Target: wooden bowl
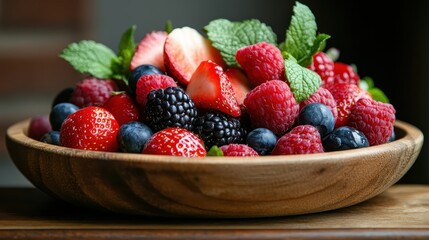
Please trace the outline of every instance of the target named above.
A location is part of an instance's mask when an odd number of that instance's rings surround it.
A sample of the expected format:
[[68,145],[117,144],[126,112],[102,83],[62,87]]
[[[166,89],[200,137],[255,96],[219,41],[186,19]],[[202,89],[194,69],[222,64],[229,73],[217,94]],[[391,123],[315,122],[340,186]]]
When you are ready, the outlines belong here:
[[315,154],[303,155],[248,157],[215,157],[191,158],[151,155],[87,151],[55,146],[33,140],[25,135],[30,121],[26,120],[13,125],[8,129],[6,138],[8,151],[18,169],[37,187],[46,193],[74,204],[121,213],[141,215],[163,216],[212,217],[232,218],[281,216],[320,212],[350,206],[371,198],[382,192],[399,180],[413,164],[421,149],[423,141],[423,133],[412,125],[399,121],[395,124],[397,140],[386,144],[361,149]]

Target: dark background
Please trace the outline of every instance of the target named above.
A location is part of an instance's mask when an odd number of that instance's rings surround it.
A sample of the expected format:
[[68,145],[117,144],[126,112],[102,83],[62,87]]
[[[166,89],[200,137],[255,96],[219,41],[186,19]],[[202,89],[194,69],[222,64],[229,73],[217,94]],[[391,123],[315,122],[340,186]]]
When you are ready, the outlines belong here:
[[[278,36],[279,41],[283,41],[286,30],[290,21],[294,1],[276,0],[219,0],[215,1],[197,0],[116,1],[108,0],[81,1],[53,0],[0,0],[0,71],[2,75],[0,90],[0,133],[4,134],[5,129],[12,123],[27,117],[48,112],[51,100],[57,92],[79,80],[81,76],[77,74],[63,61],[57,57],[58,52],[71,42],[83,39],[92,39],[105,44],[115,50],[122,32],[133,24],[137,24],[136,41],[146,33],[153,30],[163,30],[166,20],[171,20],[174,27],[190,26],[200,31],[211,20],[218,18],[225,18],[236,21],[252,18],[256,18],[271,26]],[[320,32],[332,35],[326,46],[338,48],[341,52],[339,61],[356,64],[360,75],[372,77],[377,85],[387,94],[397,111],[397,118],[415,125],[421,129],[425,135],[429,134],[427,106],[428,102],[429,57],[428,41],[429,35],[429,1],[408,1],[400,0],[393,3],[373,3],[373,1],[318,0],[304,0],[300,2],[311,8],[316,18]],[[422,152],[414,165],[400,182],[429,184],[429,160],[428,143],[425,143]],[[4,142],[0,144],[0,185],[14,185],[27,184],[11,163],[4,148]]]

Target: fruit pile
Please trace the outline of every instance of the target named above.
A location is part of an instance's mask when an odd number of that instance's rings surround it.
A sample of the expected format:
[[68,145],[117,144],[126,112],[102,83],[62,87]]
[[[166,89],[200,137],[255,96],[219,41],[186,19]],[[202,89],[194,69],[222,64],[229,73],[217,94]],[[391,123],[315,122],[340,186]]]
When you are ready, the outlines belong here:
[[220,19],[212,21],[204,28],[207,37],[190,27],[172,28],[171,23],[167,24],[166,31],[149,32],[137,45],[134,41],[135,26],[129,28],[122,36],[117,54],[103,44],[87,40],[71,44],[61,52],[60,56],[67,61],[78,71],[88,76],[72,87],[65,89],[56,96],[49,118],[32,118],[29,129],[29,136],[48,143],[79,149],[99,151],[171,155],[192,157],[197,156],[245,156],[303,154],[342,150],[364,147],[386,143],[394,138],[395,110],[384,95],[369,78],[360,78],[353,66],[336,61],[338,56],[334,50],[323,51],[330,35],[317,33],[317,27],[314,16],[308,7],[298,2],[294,6],[291,22],[284,42],[278,44],[277,37],[269,26],[255,19],[236,22]]

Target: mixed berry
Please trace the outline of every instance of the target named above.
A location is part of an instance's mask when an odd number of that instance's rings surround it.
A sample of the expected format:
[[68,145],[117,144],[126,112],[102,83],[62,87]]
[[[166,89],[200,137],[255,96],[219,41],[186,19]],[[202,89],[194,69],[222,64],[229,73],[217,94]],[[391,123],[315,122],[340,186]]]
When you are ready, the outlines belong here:
[[[360,78],[354,66],[339,62],[323,49],[330,35],[318,33],[314,17],[308,7],[297,2],[293,10],[293,17],[284,42],[277,42],[277,37],[269,26],[255,19],[236,22],[220,19],[212,21],[204,28],[206,36],[193,28],[187,27],[150,32],[138,44],[134,42],[134,25],[122,35],[117,54],[104,45],[91,41],[84,41],[70,44],[60,55],[78,71],[88,75],[74,86],[63,90],[55,98],[49,116],[32,118],[28,132],[29,137],[48,143],[72,148],[99,151],[137,153],[193,157],[212,156],[247,156],[304,154],[353,149],[383,144],[394,139],[395,110],[381,91],[374,87],[372,80]],[[377,90],[377,95],[371,94],[373,89]],[[306,29],[299,28],[305,22]]]

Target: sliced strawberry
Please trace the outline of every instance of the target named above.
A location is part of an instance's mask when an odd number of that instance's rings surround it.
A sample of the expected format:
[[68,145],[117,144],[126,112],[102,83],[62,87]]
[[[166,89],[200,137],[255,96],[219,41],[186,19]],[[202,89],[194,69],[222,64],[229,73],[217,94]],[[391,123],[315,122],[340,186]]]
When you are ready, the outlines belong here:
[[161,31],[154,31],[145,35],[143,39],[139,43],[136,49],[132,59],[130,68],[132,70],[141,65],[146,64],[150,64],[155,66],[161,70],[161,71],[165,72],[164,59],[163,53],[164,45],[165,41],[167,37],[167,32]]
[[192,76],[186,90],[187,93],[194,102],[197,108],[212,109],[218,110],[234,117],[237,117],[241,115],[241,111],[237,102],[232,85],[230,81],[223,71],[222,67],[211,61],[209,60],[201,62],[201,63]]
[[212,46],[210,41],[204,37],[194,29],[187,27],[182,28],[178,28],[172,31],[168,36],[165,42],[164,51],[164,59],[167,72],[177,81],[184,85],[188,84],[194,72],[203,60],[211,60],[224,68],[225,64],[218,50]]
[[246,76],[241,70],[237,68],[232,67],[225,71],[225,74],[231,82],[232,86],[234,90],[237,101],[240,106],[243,105],[244,100],[247,94],[252,88],[251,84]]

